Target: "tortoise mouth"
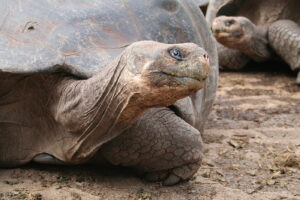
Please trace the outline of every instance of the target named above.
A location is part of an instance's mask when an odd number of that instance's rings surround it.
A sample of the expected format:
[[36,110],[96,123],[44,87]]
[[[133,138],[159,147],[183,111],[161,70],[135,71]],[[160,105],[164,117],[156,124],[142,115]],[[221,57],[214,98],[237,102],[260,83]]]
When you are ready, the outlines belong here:
[[207,54],[200,52],[195,55],[191,55],[187,61],[179,61],[170,65],[165,66],[153,67],[154,69],[148,70],[147,74],[152,78],[148,79],[155,85],[162,85],[175,86],[173,87],[180,86],[187,86],[190,88],[198,88],[202,87],[204,82],[208,77],[210,69],[210,64],[209,59]]
[[210,65],[209,60],[207,56],[201,56],[196,58],[194,62],[186,63],[179,64],[178,66],[170,66],[156,72],[168,77],[169,79],[173,79],[179,81],[183,83],[186,83],[194,81],[202,82],[205,81],[208,76],[209,72]]
[[242,37],[243,33],[242,31],[238,30],[234,31],[223,29],[219,30],[213,30],[213,35],[216,37],[220,38],[224,38],[231,37],[238,38]]
[[180,75],[172,74],[165,72],[151,72],[150,75],[149,79],[152,85],[159,86],[159,87],[164,86],[172,87],[177,88],[178,86],[178,89],[182,87],[182,86],[186,86],[190,88],[200,89],[203,85],[204,81],[205,81],[206,77],[201,76],[201,77],[196,76]]
[[205,81],[207,77],[206,76],[192,75],[180,75],[175,73],[167,72],[156,72],[161,74],[163,75],[171,77],[182,82],[186,82],[195,81],[201,82]]

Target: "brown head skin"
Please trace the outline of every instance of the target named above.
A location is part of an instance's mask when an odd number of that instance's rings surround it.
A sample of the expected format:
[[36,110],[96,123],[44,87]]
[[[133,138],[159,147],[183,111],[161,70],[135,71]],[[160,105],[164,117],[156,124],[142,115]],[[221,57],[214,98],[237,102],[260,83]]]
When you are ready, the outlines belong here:
[[232,49],[236,49],[240,51],[256,61],[260,61],[269,58],[270,54],[267,46],[268,43],[266,35],[266,30],[260,29],[248,19],[244,17],[237,16],[231,17],[225,16],[221,16],[214,19],[212,23],[212,30],[213,34],[217,40],[219,42],[225,46]]
[[[7,122],[9,126],[2,125],[0,135],[2,139],[0,143],[0,165],[15,166],[28,162],[35,156],[42,153],[47,153],[66,163],[81,163],[86,161],[104,144],[117,136],[134,123],[143,112],[150,108],[168,106],[180,99],[190,95],[202,88],[209,71],[209,62],[206,52],[195,44],[188,43],[184,44],[166,44],[150,41],[143,41],[134,43],[125,49],[123,53],[96,75],[86,80],[82,80],[64,73],[56,73],[25,75],[0,73],[0,84],[8,86],[0,89],[0,93],[2,105],[0,115],[0,120]],[[16,141],[16,135],[24,139]],[[12,148],[8,146],[14,146],[19,148]]]
[[222,16],[215,18],[215,19],[212,24],[212,30],[213,34],[219,42],[226,46],[230,48],[237,48],[241,45],[245,43],[247,43],[254,33],[254,29],[255,29],[254,25],[248,19],[244,17],[233,17]]
[[166,44],[150,41],[141,41],[143,42],[138,42],[128,47],[122,56],[121,60],[126,62],[126,69],[124,72],[124,76],[132,85],[139,86],[139,88],[135,88],[135,95],[142,98],[139,107],[143,105],[148,106],[156,105],[161,107],[173,104],[179,99],[191,95],[203,87],[203,84],[209,73],[209,61],[207,53],[197,45],[192,43],[178,44]]

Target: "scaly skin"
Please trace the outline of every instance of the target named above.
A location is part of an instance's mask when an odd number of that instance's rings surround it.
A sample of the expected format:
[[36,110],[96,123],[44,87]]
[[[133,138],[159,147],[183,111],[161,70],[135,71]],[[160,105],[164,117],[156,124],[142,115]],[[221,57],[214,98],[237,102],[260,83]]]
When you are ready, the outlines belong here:
[[238,50],[228,48],[219,43],[217,43],[217,49],[218,51],[220,68],[224,68],[228,69],[237,70],[241,69],[249,62],[250,58]]
[[[294,22],[290,20],[279,20],[272,24],[269,28],[268,37],[269,35],[269,40],[270,44],[275,51],[279,55],[283,58],[283,60],[287,62],[293,70],[298,71],[300,70],[300,27]],[[298,76],[296,81],[298,83],[296,84],[300,84],[300,72],[298,72]]]
[[127,166],[133,167],[144,173],[145,178],[150,181],[163,181],[163,184],[168,185],[172,185],[182,180],[186,180],[192,177],[197,171],[200,165],[202,158],[202,151],[203,143],[201,137],[200,132],[182,119],[174,114],[174,112],[168,108],[158,108],[149,111],[130,129],[118,137],[103,146],[97,156],[101,156],[114,165]]
[[[190,179],[196,173],[200,166],[203,156],[202,152],[203,144],[200,132],[185,121],[168,108],[154,108],[147,112],[141,117],[135,125],[116,138],[102,146],[89,162],[97,164],[109,163],[115,165],[135,168],[140,175],[148,181],[162,181],[164,185],[173,185],[181,181]],[[51,155],[41,154],[33,160],[47,164],[65,164]]]
[[[164,185],[173,185],[181,181],[190,179],[196,173],[200,166],[203,156],[202,152],[203,144],[200,132],[185,121],[168,108],[154,108],[144,114],[135,125],[116,138],[102,146],[89,162],[97,164],[109,163],[115,165],[135,168],[140,175],[148,181],[162,181]],[[51,155],[41,154],[33,160],[47,164],[65,164]]]

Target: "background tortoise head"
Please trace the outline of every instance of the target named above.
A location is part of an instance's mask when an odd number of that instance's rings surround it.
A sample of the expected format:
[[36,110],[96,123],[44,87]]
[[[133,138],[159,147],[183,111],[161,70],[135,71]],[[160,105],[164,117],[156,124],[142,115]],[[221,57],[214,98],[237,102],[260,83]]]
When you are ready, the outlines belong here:
[[[233,48],[240,44],[240,45],[246,42],[251,38],[254,33],[254,29],[255,29],[254,25],[250,22],[250,20],[244,17],[238,16],[230,17],[232,16],[222,16],[215,18],[212,23],[212,32],[213,34],[219,42],[228,47]],[[234,44],[234,46],[231,45]]]
[[136,42],[129,46],[124,52],[123,57],[125,56],[127,60],[126,60],[130,74],[136,81],[143,83],[154,89],[160,87],[168,89],[173,88],[182,89],[186,89],[187,87],[192,90],[198,90],[202,88],[205,80],[208,77],[210,64],[208,56],[205,50],[197,45],[192,43],[172,44],[167,44],[151,41],[142,41],[140,42]]

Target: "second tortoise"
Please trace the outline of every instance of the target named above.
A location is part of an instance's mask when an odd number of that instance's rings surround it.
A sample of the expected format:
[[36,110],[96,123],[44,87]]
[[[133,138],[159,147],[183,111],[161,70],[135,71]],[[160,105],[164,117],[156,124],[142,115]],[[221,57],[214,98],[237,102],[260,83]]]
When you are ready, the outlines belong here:
[[241,68],[251,59],[255,61],[263,61],[274,57],[278,54],[285,62],[289,64],[290,68],[298,73],[296,83],[300,84],[300,11],[300,1],[296,0],[266,0],[262,1],[258,0],[216,0],[212,1],[207,16],[207,18],[211,24],[213,34],[221,45],[219,46],[220,64],[228,68],[235,69]]

